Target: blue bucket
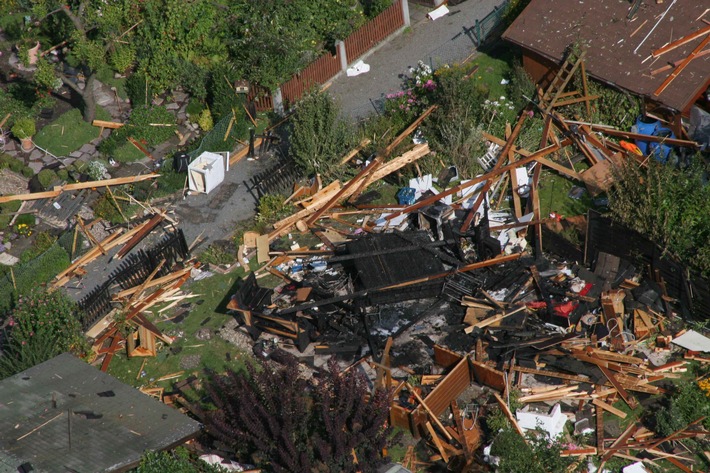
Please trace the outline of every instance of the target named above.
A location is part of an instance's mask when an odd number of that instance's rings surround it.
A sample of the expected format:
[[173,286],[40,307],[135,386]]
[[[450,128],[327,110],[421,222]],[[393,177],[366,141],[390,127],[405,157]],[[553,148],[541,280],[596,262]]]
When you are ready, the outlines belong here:
[[[661,125],[659,120],[641,115],[637,119],[635,125],[636,133],[644,135],[653,135],[658,129]],[[635,143],[639,148],[643,154],[647,156],[649,143],[648,141],[636,140],[635,139]]]

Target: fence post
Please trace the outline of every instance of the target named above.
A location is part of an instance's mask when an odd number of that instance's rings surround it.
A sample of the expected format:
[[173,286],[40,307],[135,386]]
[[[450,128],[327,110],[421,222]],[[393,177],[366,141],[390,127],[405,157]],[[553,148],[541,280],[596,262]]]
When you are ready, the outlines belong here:
[[347,68],[348,62],[345,45],[344,41],[338,41],[335,43],[336,47],[336,51],[338,56],[340,60],[341,70],[346,72]]
[[403,19],[405,27],[409,27],[411,25],[409,8],[408,1],[409,0],[401,0],[402,10]]
[[280,87],[277,87],[272,93],[273,108],[275,113],[281,116],[285,115],[285,110],[284,108],[282,92]]

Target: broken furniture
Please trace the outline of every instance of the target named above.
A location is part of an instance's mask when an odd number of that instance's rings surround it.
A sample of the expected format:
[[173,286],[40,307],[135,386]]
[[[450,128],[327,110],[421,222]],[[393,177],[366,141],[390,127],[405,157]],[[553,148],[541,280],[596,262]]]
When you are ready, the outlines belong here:
[[189,189],[192,191],[206,194],[210,192],[223,182],[226,173],[229,169],[229,153],[221,154],[205,151],[192,161],[188,167],[188,177]]

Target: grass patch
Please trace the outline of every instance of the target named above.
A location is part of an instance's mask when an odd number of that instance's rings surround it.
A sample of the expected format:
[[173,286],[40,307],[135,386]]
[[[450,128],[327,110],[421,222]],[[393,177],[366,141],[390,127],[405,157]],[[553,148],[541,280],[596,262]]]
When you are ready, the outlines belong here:
[[[507,95],[506,85],[501,84],[502,79],[510,79],[513,59],[512,53],[504,52],[501,54],[491,55],[485,53],[481,53],[472,60],[470,64],[479,66],[478,70],[474,76],[475,80],[485,85],[489,90],[489,96],[496,98]],[[498,52],[496,51],[491,53],[494,54]]]
[[127,163],[134,162],[140,160],[145,157],[145,154],[138,149],[132,144],[129,142],[127,142],[122,145],[116,148],[114,152],[112,157],[118,162]]
[[[98,137],[100,129],[85,122],[79,109],[72,109],[62,115],[53,122],[41,129],[34,138],[35,143],[42,148],[57,156],[65,156],[74,151],[78,150],[85,144]],[[110,120],[111,118],[108,112],[98,105],[96,111],[96,118],[102,120]]]
[[[236,370],[242,369],[248,356],[235,346],[224,340],[216,332],[232,317],[218,312],[220,305],[230,292],[237,279],[244,275],[243,270],[239,269],[228,274],[218,274],[206,279],[189,283],[184,289],[200,296],[186,300],[194,303],[184,319],[178,323],[163,320],[163,317],[170,317],[173,310],[157,315],[149,316],[159,329],[168,335],[177,337],[172,345],[160,347],[155,358],[148,358],[143,369],[144,375],[139,377],[139,370],[144,358],[128,359],[124,351],[114,357],[109,368],[109,373],[126,383],[136,387],[145,386],[167,387],[193,373],[201,377],[205,368],[221,372],[228,368]],[[200,367],[192,370],[184,370],[180,365],[181,358],[190,355],[200,355]],[[210,340],[202,341],[195,338],[195,333],[202,328],[208,328],[215,332]],[[156,380],[163,376],[179,372],[186,371],[180,378],[158,382]],[[230,361],[227,360],[227,353],[230,353]]]
[[542,217],[547,217],[552,211],[567,217],[586,214],[587,210],[593,206],[592,199],[586,189],[583,195],[578,199],[574,199],[568,195],[572,188],[576,186],[584,188],[583,183],[573,181],[567,178],[551,172],[543,171],[540,182],[539,191],[540,209]]

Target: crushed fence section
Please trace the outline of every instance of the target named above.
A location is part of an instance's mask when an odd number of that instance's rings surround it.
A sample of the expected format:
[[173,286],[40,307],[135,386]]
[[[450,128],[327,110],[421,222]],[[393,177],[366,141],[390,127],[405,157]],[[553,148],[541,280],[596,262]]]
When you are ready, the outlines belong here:
[[295,182],[303,176],[294,160],[282,157],[277,163],[268,169],[254,176],[248,181],[244,181],[245,186],[254,199],[257,205],[262,197],[267,194],[290,193]]
[[505,0],[481,20],[476,20],[474,27],[474,34],[477,46],[479,47],[492,37],[493,33],[503,24],[505,14],[510,0]]
[[78,302],[78,316],[84,330],[87,330],[113,309],[112,296],[119,288],[123,290],[138,286],[147,280],[149,276],[158,266],[164,258],[165,262],[160,270],[156,273],[155,277],[165,276],[175,264],[185,261],[189,256],[189,250],[182,229],[178,230],[163,237],[158,243],[148,250],[140,250],[129,255],[116,270],[111,273],[107,281],[93,289]]

